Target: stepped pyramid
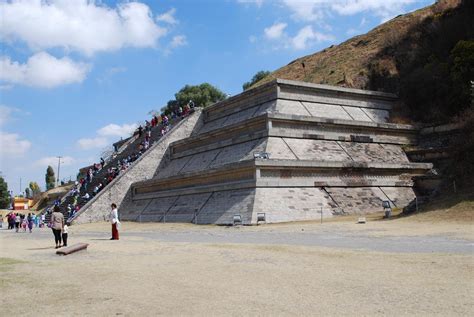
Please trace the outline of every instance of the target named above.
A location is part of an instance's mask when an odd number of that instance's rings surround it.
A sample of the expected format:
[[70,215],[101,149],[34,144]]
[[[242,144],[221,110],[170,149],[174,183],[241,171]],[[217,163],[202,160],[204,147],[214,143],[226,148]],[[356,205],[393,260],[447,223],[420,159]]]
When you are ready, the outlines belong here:
[[393,94],[312,84],[278,79],[247,91],[203,110],[188,136],[170,143],[152,172],[153,178],[132,183],[119,207],[122,220],[165,222],[191,222],[201,224],[231,224],[235,214],[240,215],[244,224],[255,224],[259,213],[265,213],[266,222],[280,222],[317,219],[342,214],[363,214],[382,210],[382,201],[389,201],[393,207],[402,208],[415,198],[412,177],[423,174],[432,167],[430,163],[410,163],[401,146],[416,143],[418,129],[414,126],[388,123],[390,112],[397,99]]

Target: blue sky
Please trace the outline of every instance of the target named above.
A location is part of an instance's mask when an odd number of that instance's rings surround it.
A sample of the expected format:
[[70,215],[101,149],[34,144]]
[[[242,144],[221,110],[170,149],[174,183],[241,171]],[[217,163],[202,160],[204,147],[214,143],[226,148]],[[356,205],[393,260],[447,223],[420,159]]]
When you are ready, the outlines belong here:
[[432,4],[433,0],[234,0],[101,1],[63,0],[35,1],[0,1],[1,22],[0,27],[1,52],[0,57],[0,171],[15,194],[20,192],[20,177],[23,191],[29,181],[37,181],[44,189],[44,176],[47,165],[57,168],[57,155],[63,156],[60,179],[75,178],[78,168],[97,161],[101,152],[121,137],[127,136],[137,123],[146,119],[149,110],[160,109],[183,85],[209,82],[229,94],[234,95],[242,91],[242,84],[247,81],[259,70],[274,70],[287,64],[296,58],[316,52],[334,44],[340,43],[355,35],[365,33],[382,22],[398,15]]

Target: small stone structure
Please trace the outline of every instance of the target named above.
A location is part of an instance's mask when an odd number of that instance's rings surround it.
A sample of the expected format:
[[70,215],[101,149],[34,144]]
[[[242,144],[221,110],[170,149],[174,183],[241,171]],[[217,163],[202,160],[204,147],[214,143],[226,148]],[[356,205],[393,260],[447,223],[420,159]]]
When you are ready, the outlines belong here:
[[184,133],[182,140],[177,138],[155,159],[159,164],[154,170],[154,178],[133,183],[119,207],[122,220],[165,222],[192,222],[202,224],[232,224],[235,215],[240,215],[243,224],[256,224],[258,214],[264,213],[266,222],[278,222],[317,219],[342,214],[363,214],[383,210],[382,201],[389,201],[393,207],[403,208],[414,198],[412,176],[425,174],[432,166],[428,163],[410,163],[401,146],[415,143],[418,129],[414,126],[388,123],[391,109],[398,98],[392,94],[312,84],[278,79],[228,99],[203,110],[191,133]]

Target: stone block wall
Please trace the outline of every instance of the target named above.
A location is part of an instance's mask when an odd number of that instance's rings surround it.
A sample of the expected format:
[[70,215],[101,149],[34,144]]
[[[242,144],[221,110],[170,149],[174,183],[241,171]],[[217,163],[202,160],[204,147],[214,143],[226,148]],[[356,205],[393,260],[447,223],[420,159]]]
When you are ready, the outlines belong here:
[[[429,164],[410,164],[401,146],[416,141],[416,127],[388,123],[390,110],[396,97],[390,94],[278,80],[219,103],[204,110],[202,127],[193,131],[190,137],[171,145],[168,156],[160,166],[160,170],[154,179],[133,184],[131,191],[124,202],[127,219],[138,221],[189,222],[223,224],[231,224],[233,215],[239,214],[245,224],[255,224],[258,213],[265,213],[267,222],[299,221],[329,217],[343,213],[363,214],[382,210],[382,201],[389,200],[394,207],[401,207],[414,199],[412,176],[422,173],[430,168]],[[268,152],[270,159],[254,159],[254,152]]]
[[155,144],[138,160],[128,169],[122,174],[112,181],[110,185],[96,196],[80,210],[80,214],[75,218],[74,223],[83,223],[107,220],[110,210],[110,204],[115,203],[120,206],[129,190],[132,183],[142,180],[151,179],[162,161],[170,143],[190,136],[192,132],[199,124],[201,111],[197,111],[182,121],[156,144]]

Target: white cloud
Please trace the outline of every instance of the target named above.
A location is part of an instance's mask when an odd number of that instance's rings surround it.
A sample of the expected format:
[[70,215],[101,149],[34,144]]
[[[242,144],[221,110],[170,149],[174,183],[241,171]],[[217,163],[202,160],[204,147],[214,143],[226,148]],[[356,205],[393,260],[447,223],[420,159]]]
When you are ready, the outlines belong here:
[[316,42],[329,41],[335,39],[330,35],[324,34],[314,31],[311,25],[308,25],[299,30],[298,34],[292,39],[292,45],[294,49],[298,50],[302,50],[307,48],[312,42]]
[[108,125],[103,127],[97,131],[98,135],[103,136],[125,137],[130,137],[131,133],[135,131],[137,127],[137,124],[124,124],[120,126],[121,125],[114,124],[110,124]]
[[282,37],[284,31],[287,26],[287,24],[285,23],[276,23],[271,26],[267,28],[264,29],[264,33],[266,37],[266,38],[274,40],[274,39],[278,39]]
[[117,74],[123,73],[127,71],[127,68],[125,67],[113,67],[108,69],[102,75],[96,79],[98,83],[102,84],[111,82],[112,77]]
[[0,131],[0,141],[1,155],[7,157],[7,156],[14,157],[20,157],[27,153],[27,152],[31,147],[31,142],[27,140],[23,139],[17,134],[13,133],[9,133]]
[[155,23],[152,12],[148,6],[139,2],[126,2],[118,4],[114,9],[100,2],[84,0],[78,0],[20,1],[0,2],[0,10],[2,14],[2,26],[0,30],[0,37],[10,42],[17,40],[24,41],[32,50],[43,50],[57,47],[80,52],[87,55],[91,55],[97,52],[118,50],[124,47],[155,47],[159,38],[167,34],[167,29],[159,26]]
[[4,81],[11,84],[20,84],[35,87],[50,88],[73,83],[81,83],[85,78],[91,67],[88,63],[77,63],[66,57],[59,59],[44,52],[39,52],[29,58],[25,64],[13,61],[7,56],[0,56],[0,80]]
[[97,130],[96,136],[91,138],[82,138],[77,141],[77,145],[80,149],[87,150],[95,149],[99,148],[101,149],[108,146],[118,138],[124,138],[128,137],[135,131],[138,125],[134,123],[132,124],[125,124],[121,125],[115,124],[109,124]]
[[247,4],[254,4],[258,7],[261,7],[264,1],[265,0],[237,0],[238,3]]
[[401,13],[406,5],[413,4],[417,0],[385,0],[381,1],[377,0],[342,0],[338,1],[334,1],[331,7],[333,10],[342,15],[352,15],[363,12],[370,12],[381,18],[385,20],[397,14]]
[[9,121],[11,113],[13,112],[13,109],[9,107],[2,105],[0,105],[0,127],[1,127],[6,123]]
[[177,35],[173,37],[171,41],[168,45],[166,49],[164,51],[165,55],[167,55],[169,54],[175,49],[182,46],[186,46],[188,44],[186,36],[182,35]]
[[[50,157],[44,157],[34,162],[34,166],[42,167],[53,166],[57,166],[58,162],[58,157],[52,156]],[[69,166],[75,163],[76,163],[76,159],[70,156],[65,156],[61,158],[61,166]]]
[[[404,12],[406,6],[414,3],[419,0],[277,0],[268,3],[275,3],[279,6],[283,5],[287,9],[289,9],[291,17],[297,22],[302,23],[317,23],[325,25],[324,21],[334,13],[341,15],[353,15],[364,12],[379,17],[383,22],[396,15]],[[237,0],[238,3],[246,3],[244,4],[255,3],[260,7],[263,3],[263,0]]]
[[182,35],[176,35],[178,36],[174,36],[170,44],[170,48],[176,48],[181,46],[185,46],[187,43],[187,41],[186,36]]
[[90,138],[83,138],[78,140],[77,143],[79,147],[80,148],[84,150],[89,150],[93,149],[102,148],[108,145],[108,141],[106,137],[102,137],[98,136],[100,137]]
[[13,88],[13,85],[11,84],[0,84],[0,89],[1,91],[5,91],[9,90]]
[[287,6],[292,12],[292,16],[295,20],[299,21],[308,22],[312,22],[320,20],[324,17],[323,10],[328,5],[326,4],[332,3],[325,0],[310,0],[302,1],[286,0],[282,0],[283,4]]
[[167,23],[173,25],[178,24],[179,22],[174,16],[175,12],[176,14],[176,10],[177,9],[173,8],[168,11],[167,12],[156,17],[156,21]]

